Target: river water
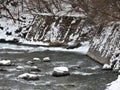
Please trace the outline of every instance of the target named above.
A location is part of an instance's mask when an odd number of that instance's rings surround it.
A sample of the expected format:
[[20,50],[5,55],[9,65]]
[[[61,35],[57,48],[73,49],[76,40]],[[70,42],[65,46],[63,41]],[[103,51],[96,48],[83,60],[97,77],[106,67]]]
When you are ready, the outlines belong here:
[[[114,73],[111,71],[105,71],[101,70],[102,67],[103,66],[93,61],[92,59],[85,55],[79,53],[71,52],[58,51],[40,50],[35,51],[34,50],[39,47],[24,46],[8,44],[2,44],[4,43],[0,44],[0,60],[7,59],[11,60],[14,65],[10,66],[0,66],[0,68],[8,70],[6,71],[0,71],[0,90],[105,90],[107,84],[116,79],[117,77],[116,73]],[[69,68],[70,72],[70,76],[60,77],[54,77],[51,75],[52,73],[53,68],[58,66],[65,66]],[[21,79],[18,79],[18,77],[21,73],[22,74],[27,72],[41,75],[40,78],[40,80],[34,81],[29,81]],[[36,57],[41,59],[45,57],[50,57],[50,62],[35,61],[32,59]],[[39,71],[32,71],[28,68],[31,67],[33,67],[31,66],[36,66],[41,70]],[[18,66],[22,66],[26,68],[23,69],[17,69]],[[34,63],[29,63],[27,62],[32,62]],[[35,52],[32,52],[32,50],[34,51]]]

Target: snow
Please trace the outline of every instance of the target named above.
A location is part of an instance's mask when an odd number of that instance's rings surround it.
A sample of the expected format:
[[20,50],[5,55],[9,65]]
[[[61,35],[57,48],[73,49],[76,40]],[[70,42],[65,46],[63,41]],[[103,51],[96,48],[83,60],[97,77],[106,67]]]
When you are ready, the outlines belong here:
[[69,69],[66,67],[56,67],[52,70],[55,72],[60,73],[69,72]]
[[34,57],[33,60],[38,61],[40,60],[40,58]]
[[41,47],[35,48],[29,51],[30,52],[43,51],[49,50],[50,51],[57,51],[70,52],[75,52],[83,54],[87,54],[88,51],[90,46],[89,45],[89,44],[85,42],[86,43],[82,43],[84,44],[80,47],[72,49],[68,49],[60,47]]
[[[69,52],[75,52],[83,54],[87,54],[88,51],[90,46],[89,43],[90,42],[83,42],[81,47],[76,48],[72,49],[68,49],[60,47],[45,47],[41,46],[35,47],[20,45],[11,44],[5,43],[1,43],[0,45],[0,49],[6,50],[4,49],[18,50],[22,50],[30,52],[43,51],[48,51],[46,50],[52,51],[56,51]],[[36,57],[34,58],[32,59],[39,59]]]
[[98,36],[96,35],[93,39],[92,47],[91,48],[95,49],[101,53],[102,57],[107,57],[112,54],[116,52],[115,48],[116,49],[118,46],[119,48],[119,42],[118,44],[119,40],[120,33],[118,28],[120,27],[119,24],[120,22],[119,21],[117,22],[111,22],[106,25],[102,30],[102,32],[100,36]]
[[47,43],[39,41],[28,41],[24,39],[23,41],[23,38],[20,42],[21,44],[32,45],[41,45],[48,46],[50,44],[48,43]]
[[72,74],[79,75],[88,76],[93,74],[94,73],[89,73],[76,71],[71,73]]
[[6,50],[5,49],[18,50],[25,50],[23,51],[33,50],[35,48],[33,47],[26,46],[20,45],[11,44],[5,43],[1,43],[0,45],[0,49]]
[[0,63],[0,65],[11,65],[11,61],[9,60],[1,60]]
[[107,64],[104,64],[102,69],[111,69],[111,65]]
[[55,22],[53,22],[51,26],[51,28],[47,33],[45,36],[46,41],[47,40],[50,40],[52,42],[57,42],[57,37],[58,37],[60,33],[59,32],[59,27],[57,27],[55,26]]
[[109,86],[104,90],[120,90],[120,74],[117,79],[117,80],[114,81],[107,85]]
[[[18,37],[20,33],[19,34],[14,32],[19,29],[21,27],[23,28],[23,32],[24,32],[24,28],[23,27],[25,26],[29,26],[29,25],[32,20],[33,16],[29,14],[22,14],[20,15],[26,17],[26,18],[25,22],[19,23],[18,22],[14,23],[12,19],[0,18],[0,27],[3,27],[3,31],[1,28],[0,31],[0,39],[5,39],[7,41],[11,41],[16,38],[18,38]],[[12,35],[6,35],[6,32],[11,32]]]
[[27,73],[25,73],[20,75],[17,77],[21,79],[26,78],[30,78],[28,79],[39,77],[39,75]]
[[20,70],[24,69],[24,66],[17,66],[16,69]]
[[44,56],[43,61],[50,61],[50,57],[45,57]]

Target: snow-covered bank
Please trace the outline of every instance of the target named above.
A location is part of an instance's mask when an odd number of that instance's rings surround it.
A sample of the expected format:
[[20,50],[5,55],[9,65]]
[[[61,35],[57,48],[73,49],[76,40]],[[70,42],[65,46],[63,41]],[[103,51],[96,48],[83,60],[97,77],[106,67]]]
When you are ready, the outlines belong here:
[[114,81],[107,85],[109,86],[104,90],[120,90],[120,74],[117,79],[117,80]]
[[43,51],[48,51],[46,50],[53,51],[57,51],[70,52],[75,52],[83,54],[86,54],[88,52],[89,48],[90,47],[89,42],[84,42],[82,45],[82,46],[72,49],[68,49],[60,47],[50,47],[36,46],[38,47],[30,46],[18,45],[14,44],[2,43],[0,45],[0,49],[3,50],[7,49],[14,50],[20,50],[32,52]]
[[86,44],[82,46],[77,48],[72,49],[68,49],[60,47],[41,47],[35,48],[31,50],[30,51],[30,52],[43,51],[49,50],[50,51],[58,51],[71,52],[75,52],[83,54],[87,54],[88,51],[90,46],[89,44]]

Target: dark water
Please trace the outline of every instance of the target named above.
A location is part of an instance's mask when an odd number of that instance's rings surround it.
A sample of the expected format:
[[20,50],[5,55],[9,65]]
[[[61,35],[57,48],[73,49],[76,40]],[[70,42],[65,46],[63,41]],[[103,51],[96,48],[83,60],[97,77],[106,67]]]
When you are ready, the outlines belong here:
[[[15,64],[12,66],[0,66],[0,68],[6,69],[8,71],[0,71],[0,90],[105,90],[107,82],[108,83],[109,83],[117,78],[117,75],[111,71],[105,71],[101,70],[101,65],[95,62],[90,58],[85,55],[83,55],[79,53],[61,52],[59,51],[44,51],[30,52],[22,50],[12,50],[7,48],[2,49],[1,47],[0,54],[0,58],[3,59],[9,59]],[[58,67],[56,66],[65,66],[69,68],[71,74],[70,76],[60,77],[53,77],[51,74],[54,67]],[[19,75],[27,72],[33,73],[41,75],[40,80],[34,81],[30,81],[19,79],[18,78]],[[50,57],[51,61],[52,62],[48,62],[34,61],[33,58],[36,57],[43,59],[42,58],[46,57]],[[28,68],[32,66],[38,66],[41,71],[41,72],[36,71],[32,71]],[[16,69],[17,66],[24,66],[25,68],[21,70]],[[31,61],[33,62],[33,64],[29,64],[26,62]]]

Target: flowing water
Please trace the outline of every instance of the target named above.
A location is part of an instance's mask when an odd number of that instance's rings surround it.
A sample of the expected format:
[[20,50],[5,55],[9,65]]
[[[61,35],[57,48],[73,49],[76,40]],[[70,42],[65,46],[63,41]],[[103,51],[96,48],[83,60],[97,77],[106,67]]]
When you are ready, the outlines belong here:
[[[7,70],[8,71],[0,71],[0,90],[105,90],[107,82],[108,83],[109,83],[117,78],[117,75],[111,71],[105,71],[101,70],[101,65],[93,61],[92,59],[85,55],[79,54],[81,53],[55,51],[43,50],[39,50],[35,51],[33,50],[39,47],[24,46],[8,44],[0,44],[0,59],[3,60],[3,59],[7,59],[11,60],[14,65],[10,66],[0,66],[0,68]],[[56,66],[64,66],[68,67],[70,71],[70,75],[69,76],[61,77],[54,77],[51,75],[54,67],[58,67]],[[35,81],[19,79],[18,77],[21,73],[22,74],[27,72],[41,75],[39,80]],[[32,59],[35,57],[39,58],[41,59],[45,57],[50,57],[51,62],[35,61]],[[29,68],[33,66],[39,66],[37,67],[41,70],[39,71],[31,71]],[[20,70],[16,68],[18,66],[22,66],[25,68]],[[31,64],[27,62],[32,62]]]

